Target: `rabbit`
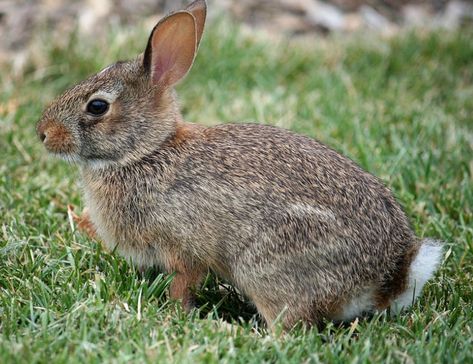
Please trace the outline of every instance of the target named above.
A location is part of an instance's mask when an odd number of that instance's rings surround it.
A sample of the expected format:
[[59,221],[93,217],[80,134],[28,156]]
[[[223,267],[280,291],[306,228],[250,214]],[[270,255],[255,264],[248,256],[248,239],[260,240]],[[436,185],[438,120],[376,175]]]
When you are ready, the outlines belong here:
[[82,223],[110,249],[114,250],[141,269],[157,267],[175,275],[169,289],[171,299],[179,301],[187,311],[194,307],[194,293],[209,270],[231,282],[250,300],[270,328],[279,321],[286,330],[301,322],[310,326],[327,321],[348,321],[360,316],[388,309],[397,312],[411,304],[434,273],[442,258],[442,243],[432,239],[420,239],[414,235],[407,217],[389,189],[377,178],[365,171],[354,162],[318,141],[281,128],[257,124],[224,124],[211,127],[185,122],[180,114],[174,87],[187,74],[193,63],[203,33],[206,15],[205,0],[196,0],[186,8],[167,15],[153,28],[144,52],[132,60],[115,63],[66,91],[46,108],[37,125],[39,139],[51,154],[78,164],[87,214]]

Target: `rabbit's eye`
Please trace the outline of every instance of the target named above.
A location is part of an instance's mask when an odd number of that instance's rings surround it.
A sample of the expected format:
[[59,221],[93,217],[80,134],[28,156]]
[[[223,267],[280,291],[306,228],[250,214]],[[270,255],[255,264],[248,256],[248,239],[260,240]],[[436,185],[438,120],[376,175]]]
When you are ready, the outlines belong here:
[[100,116],[104,114],[108,111],[109,107],[109,103],[101,99],[94,99],[90,101],[89,101],[87,105],[86,109],[88,113],[94,116]]

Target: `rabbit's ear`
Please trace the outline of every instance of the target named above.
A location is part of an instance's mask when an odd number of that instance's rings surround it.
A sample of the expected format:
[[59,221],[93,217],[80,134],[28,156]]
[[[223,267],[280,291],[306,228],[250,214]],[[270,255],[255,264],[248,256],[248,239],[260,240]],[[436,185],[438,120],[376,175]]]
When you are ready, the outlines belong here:
[[196,24],[196,28],[197,48],[198,48],[203,34],[206,17],[207,11],[207,6],[205,0],[195,0],[190,4],[186,7],[186,11],[190,12],[194,16]]
[[164,18],[155,26],[149,38],[143,59],[143,66],[148,73],[153,84],[165,86],[172,86],[184,77],[192,66],[197,47],[195,18],[192,14],[186,11],[179,11]]

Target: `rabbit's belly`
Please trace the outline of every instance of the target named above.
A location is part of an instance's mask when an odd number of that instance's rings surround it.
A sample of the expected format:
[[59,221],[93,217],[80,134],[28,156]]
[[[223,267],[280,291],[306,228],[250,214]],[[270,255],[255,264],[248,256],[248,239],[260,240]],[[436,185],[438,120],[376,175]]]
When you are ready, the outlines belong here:
[[160,262],[159,258],[165,255],[163,251],[166,245],[160,244],[156,244],[156,232],[141,226],[137,226],[136,222],[132,221],[127,214],[120,214],[120,206],[105,206],[94,199],[90,198],[86,198],[86,204],[89,210],[90,216],[93,223],[97,230],[97,234],[102,240],[106,248],[111,251],[116,251],[122,256],[129,261],[140,268],[145,268],[164,265]]
[[106,225],[102,225],[102,229],[97,229],[98,235],[102,238],[105,245],[110,251],[116,250],[121,256],[134,265],[142,269],[153,267],[158,267],[163,268],[164,264],[161,260],[161,258],[168,255],[164,251],[163,246],[159,244],[155,244],[153,240],[149,240],[138,234],[134,235],[128,232],[126,233],[120,234],[121,230],[117,229],[109,229]]

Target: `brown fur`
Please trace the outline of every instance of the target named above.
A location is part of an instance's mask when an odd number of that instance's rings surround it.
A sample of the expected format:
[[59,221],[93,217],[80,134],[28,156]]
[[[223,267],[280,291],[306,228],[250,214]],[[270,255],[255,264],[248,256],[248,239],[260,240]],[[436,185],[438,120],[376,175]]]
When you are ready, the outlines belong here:
[[51,152],[56,153],[67,153],[73,151],[73,141],[71,133],[68,130],[63,124],[47,119],[40,124],[38,128],[38,132],[42,139],[44,144]]
[[194,139],[201,137],[203,127],[200,125],[179,121],[177,122],[175,132],[168,142],[169,145],[173,147],[177,147],[182,144],[189,142]]
[[[64,150],[46,147],[55,152],[63,152],[79,163],[86,205],[97,234],[110,249],[114,249],[141,268],[156,266],[176,274],[170,290],[171,298],[180,299],[187,310],[192,306],[192,292],[208,269],[231,281],[252,300],[269,325],[280,315],[285,327],[290,327],[299,320],[314,325],[342,310],[342,306],[368,288],[375,288],[378,307],[384,307],[404,289],[408,269],[419,245],[400,206],[383,183],[350,160],[315,140],[275,127],[250,124],[230,124],[206,127],[183,122],[172,86],[187,72],[193,61],[205,19],[205,1],[197,0],[186,10],[166,17],[153,30],[144,54],[129,62],[119,62],[68,90],[47,108],[38,127],[39,134],[49,130],[48,120],[58,120],[73,138],[73,146]],[[84,113],[85,105],[95,95],[103,95],[110,101],[110,111],[101,116],[93,117]],[[76,221],[89,228],[89,217]],[[168,31],[182,27],[190,33]],[[195,21],[195,27],[189,26],[189,21]]]

